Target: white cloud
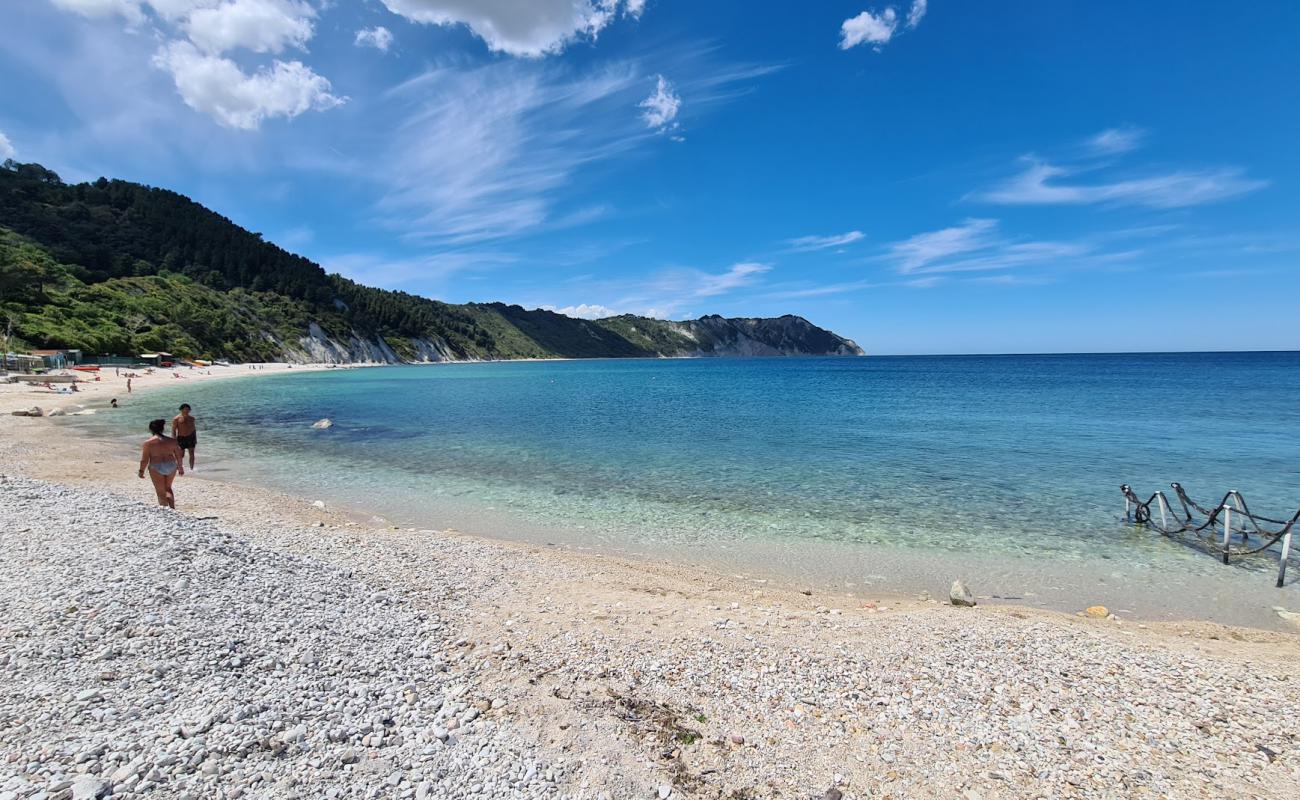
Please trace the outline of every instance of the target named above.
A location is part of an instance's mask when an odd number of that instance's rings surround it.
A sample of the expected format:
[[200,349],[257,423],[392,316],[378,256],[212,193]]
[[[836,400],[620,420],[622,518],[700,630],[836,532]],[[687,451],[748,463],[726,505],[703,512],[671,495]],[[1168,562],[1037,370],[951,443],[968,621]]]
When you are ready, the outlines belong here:
[[297,0],[228,0],[220,5],[192,10],[183,26],[190,40],[201,49],[214,55],[238,48],[244,48],[261,53],[280,53],[287,47],[305,49],[314,32],[312,20],[317,15],[313,7]]
[[822,236],[812,235],[788,240],[788,244],[796,251],[811,251],[841,247],[856,242],[865,238],[865,234],[857,229],[843,234]]
[[[862,44],[869,44],[878,52],[897,35],[900,21],[897,10],[890,6],[879,12],[868,10],[843,21],[841,28],[840,49],[847,50]],[[916,29],[926,14],[928,5],[927,0],[914,0],[908,11],[904,26],[906,30]]]
[[893,36],[897,26],[897,13],[893,7],[887,7],[884,11],[874,14],[870,11],[864,11],[854,17],[847,19],[842,23],[840,48],[846,50],[864,43],[880,46],[889,42]]
[[[1121,231],[1066,240],[1039,240],[1011,237],[1001,234],[997,219],[967,219],[960,225],[919,234],[887,246],[880,259],[893,263],[900,274],[914,276],[912,280],[931,281],[930,285],[942,275],[958,273],[1010,271],[1018,275],[1014,282],[1022,283],[1030,279],[1018,274],[1024,270],[1035,267],[1038,271],[1073,269],[1089,267],[1113,268],[1118,264],[1130,262],[1147,251],[1141,248],[1116,249],[1114,245],[1134,237],[1147,238],[1160,232]],[[984,282],[1012,282],[994,277]]]
[[675,91],[671,83],[665,79],[663,75],[657,75],[656,90],[638,105],[645,110],[641,115],[648,128],[664,131],[675,120],[681,105],[681,98]]
[[723,273],[714,275],[704,275],[693,293],[693,297],[706,297],[725,293],[750,283],[758,276],[771,270],[771,265],[752,262],[734,264],[730,269]]
[[155,65],[171,73],[177,89],[187,105],[214,118],[224,126],[250,130],[256,129],[265,118],[279,116],[291,118],[310,110],[324,110],[342,104],[346,100],[332,95],[329,81],[299,62],[275,61],[269,69],[265,67],[251,75],[244,73],[236,63],[228,59],[204,54],[188,42],[173,42],[158,51],[154,58]]
[[975,195],[976,199],[994,203],[1011,205],[1094,204],[1136,205],[1160,209],[1187,207],[1226,199],[1255,191],[1267,185],[1267,181],[1246,178],[1240,169],[1228,168],[1175,172],[1144,177],[1093,183],[1067,183],[1061,179],[1073,174],[1072,170],[1040,162],[1033,162],[1023,172],[988,191]]
[[1127,127],[1107,129],[1089,138],[1086,143],[1090,151],[1099,155],[1115,155],[1129,152],[1138,148],[1145,135],[1145,131],[1135,128]]
[[708,272],[692,268],[674,268],[662,270],[645,278],[612,280],[602,282],[583,279],[579,289],[586,294],[597,293],[604,294],[603,302],[582,303],[559,308],[548,306],[542,307],[572,316],[598,318],[627,313],[663,319],[690,315],[693,304],[706,298],[713,298],[757,284],[763,275],[771,270],[770,265],[752,262],[740,262],[721,272]]
[[8,159],[16,157],[17,152],[8,138],[3,131],[0,131],[0,160]]
[[566,316],[592,320],[617,316],[622,313],[601,304],[584,304],[586,303],[558,308],[551,306],[543,306],[543,310],[549,310]]
[[355,45],[360,46],[368,46],[373,47],[383,52],[387,52],[393,40],[393,34],[386,28],[382,26],[377,26],[373,28],[358,30],[355,37]]
[[133,24],[142,22],[145,18],[140,0],[51,0],[54,6],[63,10],[73,12],[91,18],[104,18],[112,16],[120,16]]
[[997,239],[995,233],[998,223],[991,219],[968,219],[961,225],[916,235],[890,246],[890,254],[897,261],[901,272],[912,272],[937,261],[951,256],[983,249],[994,244]]
[[914,1],[909,11],[906,23],[907,28],[912,29],[916,28],[924,17],[927,11],[927,0],[914,0]]
[[464,25],[485,42],[491,51],[532,58],[558,53],[573,40],[586,37],[593,38],[617,17],[621,8],[625,15],[638,18],[645,6],[644,0],[536,0],[521,3],[516,0],[383,0],[384,4],[394,13],[413,21],[443,26]]

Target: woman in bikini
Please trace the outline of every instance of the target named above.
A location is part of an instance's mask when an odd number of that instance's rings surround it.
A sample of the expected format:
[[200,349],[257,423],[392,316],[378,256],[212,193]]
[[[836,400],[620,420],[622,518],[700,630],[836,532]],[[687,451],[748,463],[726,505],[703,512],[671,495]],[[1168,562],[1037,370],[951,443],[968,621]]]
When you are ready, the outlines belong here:
[[139,472],[139,476],[142,480],[148,470],[160,505],[175,509],[175,500],[172,485],[177,475],[183,475],[182,454],[175,439],[163,435],[166,424],[165,420],[158,419],[149,422],[149,429],[152,435],[143,445]]

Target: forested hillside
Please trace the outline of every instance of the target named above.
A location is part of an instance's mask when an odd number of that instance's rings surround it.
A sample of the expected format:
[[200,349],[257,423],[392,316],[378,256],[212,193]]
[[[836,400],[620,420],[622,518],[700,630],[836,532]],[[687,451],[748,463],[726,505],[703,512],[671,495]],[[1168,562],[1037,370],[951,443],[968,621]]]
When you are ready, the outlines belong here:
[[161,349],[181,355],[242,360],[422,360],[683,355],[860,354],[855,344],[793,316],[772,320],[724,320],[718,316],[690,322],[669,322],[628,316],[592,321],[502,304],[449,304],[405,293],[362,286],[283,249],[178,193],[114,179],[71,185],[40,165],[9,162],[0,169],[0,310],[19,340],[38,347],[77,347],[89,353],[129,353]]

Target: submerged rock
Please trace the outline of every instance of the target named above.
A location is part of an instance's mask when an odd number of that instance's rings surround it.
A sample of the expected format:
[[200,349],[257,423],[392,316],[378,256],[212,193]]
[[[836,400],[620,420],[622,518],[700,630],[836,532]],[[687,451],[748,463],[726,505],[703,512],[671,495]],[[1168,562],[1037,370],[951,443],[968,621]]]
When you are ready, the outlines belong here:
[[952,605],[957,606],[974,607],[976,603],[975,597],[962,580],[956,579],[953,583],[950,589],[950,601]]
[[323,418],[312,424],[311,428],[320,430],[332,428],[334,424],[330,418]]

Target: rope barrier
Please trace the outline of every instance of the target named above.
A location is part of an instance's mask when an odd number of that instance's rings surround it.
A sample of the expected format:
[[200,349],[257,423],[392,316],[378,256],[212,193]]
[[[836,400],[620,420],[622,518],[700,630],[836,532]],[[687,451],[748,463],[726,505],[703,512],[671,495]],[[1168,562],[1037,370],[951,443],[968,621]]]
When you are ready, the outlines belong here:
[[[1175,511],[1162,491],[1156,491],[1143,502],[1126,483],[1120,487],[1125,499],[1125,519],[1170,538],[1191,536],[1207,550],[1219,553],[1226,565],[1233,558],[1241,558],[1262,553],[1280,543],[1277,587],[1283,587],[1290,550],[1293,529],[1300,520],[1300,509],[1287,521],[1252,514],[1242,494],[1231,489],[1216,506],[1207,509],[1189,498],[1182,486],[1176,482],[1171,484],[1181,507],[1181,514]],[[1249,546],[1251,531],[1248,526],[1263,543],[1257,546]],[[1261,526],[1261,522],[1282,527],[1273,531]],[[1240,535],[1241,546],[1233,547],[1232,540],[1235,535]],[[1244,519],[1239,528],[1233,521],[1234,514]],[[1159,522],[1153,517],[1152,506],[1154,502]]]

